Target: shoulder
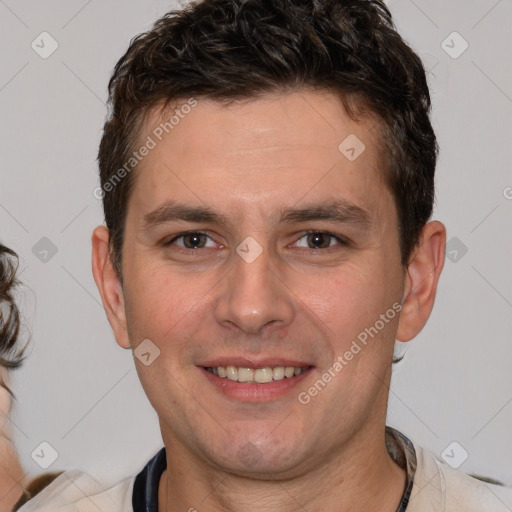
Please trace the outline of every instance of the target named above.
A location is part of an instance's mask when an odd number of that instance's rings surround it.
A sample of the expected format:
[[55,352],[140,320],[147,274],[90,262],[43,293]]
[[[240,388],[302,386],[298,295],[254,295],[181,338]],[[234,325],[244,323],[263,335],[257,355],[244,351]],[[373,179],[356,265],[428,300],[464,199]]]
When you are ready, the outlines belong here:
[[96,511],[109,512],[132,512],[132,494],[134,477],[127,478],[113,485],[107,486],[98,482],[90,475],[81,471],[74,470],[63,473],[35,497],[20,508],[20,512],[50,511],[59,512],[75,512],[79,510],[83,512]]
[[454,469],[440,460],[428,451],[420,447],[415,447],[417,459],[417,467],[410,500],[407,512],[431,512],[442,510],[446,512],[510,512],[512,508],[512,488],[486,483]]

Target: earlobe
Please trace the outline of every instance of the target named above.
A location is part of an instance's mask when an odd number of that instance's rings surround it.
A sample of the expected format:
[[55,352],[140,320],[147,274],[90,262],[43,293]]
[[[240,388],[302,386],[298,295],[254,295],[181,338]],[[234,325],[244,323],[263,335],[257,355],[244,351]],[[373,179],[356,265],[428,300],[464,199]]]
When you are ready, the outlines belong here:
[[426,323],[432,311],[435,299],[438,282],[444,265],[446,237],[446,230],[443,224],[437,221],[429,222],[424,228],[420,241],[412,256],[407,269],[402,309],[397,334],[397,340],[404,342],[409,341],[419,334]]
[[117,343],[124,348],[130,348],[126,325],[126,318],[125,305],[122,287],[117,274],[112,264],[109,245],[109,230],[104,226],[98,226],[94,231],[92,237],[92,265],[93,275],[101,297],[107,318],[113,330]]

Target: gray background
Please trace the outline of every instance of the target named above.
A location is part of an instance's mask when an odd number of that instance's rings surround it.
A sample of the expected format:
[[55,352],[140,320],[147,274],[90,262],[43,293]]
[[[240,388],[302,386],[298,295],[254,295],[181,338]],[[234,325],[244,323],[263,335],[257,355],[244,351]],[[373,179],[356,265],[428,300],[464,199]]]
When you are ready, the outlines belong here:
[[[24,314],[32,336],[28,361],[13,377],[17,401],[13,416],[14,435],[26,470],[32,475],[42,471],[30,455],[45,440],[59,453],[50,470],[77,467],[112,480],[137,471],[161,444],[157,420],[138,383],[131,354],[117,347],[107,323],[90,270],[90,235],[94,226],[102,222],[101,204],[92,194],[98,184],[95,158],[105,114],[106,86],[111,70],[133,36],[148,29],[155,19],[177,4],[161,1],[84,0],[0,1],[0,94],[1,124],[0,239],[21,254],[21,278],[26,285],[23,300]],[[456,463],[469,456],[459,469],[494,476],[512,485],[512,313],[512,187],[511,161],[512,63],[511,0],[454,1],[400,0],[388,2],[400,32],[421,55],[430,73],[434,109],[433,120],[441,148],[437,179],[436,215],[448,228],[449,252],[434,312],[427,327],[416,340],[398,349],[407,349],[406,359],[395,368],[388,422],[439,455],[454,441],[447,453]],[[48,50],[51,42],[39,35],[46,30],[58,43],[58,49],[45,60],[31,48],[32,41]],[[43,447],[47,463],[52,450]],[[470,47],[455,59],[464,47],[464,39]]]

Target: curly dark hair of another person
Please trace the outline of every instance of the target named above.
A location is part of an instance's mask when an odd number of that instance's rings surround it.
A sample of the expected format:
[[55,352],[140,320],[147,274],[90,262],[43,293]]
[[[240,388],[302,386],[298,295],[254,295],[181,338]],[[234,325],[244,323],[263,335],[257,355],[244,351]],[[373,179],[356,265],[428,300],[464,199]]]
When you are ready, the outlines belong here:
[[[0,366],[9,369],[17,368],[22,364],[25,347],[19,347],[20,321],[20,313],[14,298],[13,293],[19,283],[16,277],[18,265],[18,258],[16,253],[4,245],[0,244]],[[7,386],[0,377],[0,385],[7,389],[12,396],[11,390]]]
[[434,175],[438,150],[436,138],[429,119],[431,105],[425,70],[419,57],[396,31],[390,11],[382,0],[205,0],[191,3],[182,10],[169,12],[157,21],[151,30],[133,38],[127,51],[116,65],[109,83],[109,110],[98,155],[105,221],[109,231],[113,264],[122,282],[122,256],[123,234],[129,196],[137,175],[135,168],[113,183],[142,138],[141,128],[152,109],[169,107],[178,101],[208,99],[226,103],[236,100],[256,99],[264,94],[309,91],[330,92],[338,97],[353,120],[369,119],[375,126],[382,157],[380,164],[383,182],[391,192],[397,209],[402,265],[406,266],[432,213],[434,198]]

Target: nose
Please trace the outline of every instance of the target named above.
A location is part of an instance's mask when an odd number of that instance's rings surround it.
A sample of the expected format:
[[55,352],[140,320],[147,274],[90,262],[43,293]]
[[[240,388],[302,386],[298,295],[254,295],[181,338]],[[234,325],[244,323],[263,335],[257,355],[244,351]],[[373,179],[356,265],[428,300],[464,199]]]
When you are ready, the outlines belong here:
[[253,261],[244,259],[237,252],[232,255],[232,266],[224,280],[215,308],[216,319],[222,326],[236,327],[247,334],[258,335],[269,326],[280,327],[288,326],[292,321],[294,315],[293,294],[287,287],[276,266],[272,266],[269,252],[265,250]]

